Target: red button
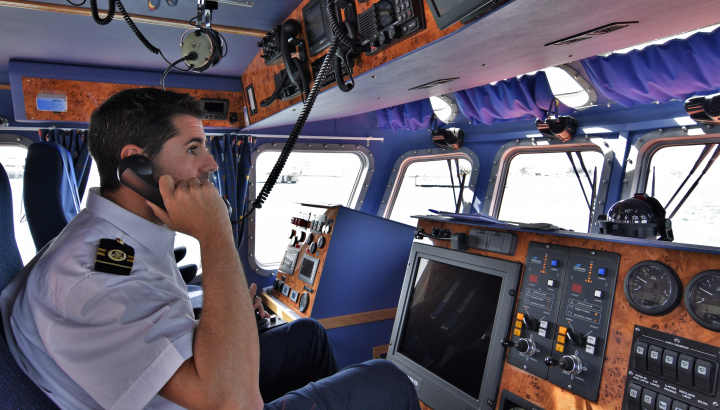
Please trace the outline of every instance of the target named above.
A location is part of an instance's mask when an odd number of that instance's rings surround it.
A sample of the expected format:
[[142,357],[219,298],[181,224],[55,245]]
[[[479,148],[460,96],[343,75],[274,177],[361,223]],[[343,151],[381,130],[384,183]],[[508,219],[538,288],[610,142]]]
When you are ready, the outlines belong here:
[[533,283],[537,283],[538,279],[538,276],[536,275],[530,275],[529,280]]

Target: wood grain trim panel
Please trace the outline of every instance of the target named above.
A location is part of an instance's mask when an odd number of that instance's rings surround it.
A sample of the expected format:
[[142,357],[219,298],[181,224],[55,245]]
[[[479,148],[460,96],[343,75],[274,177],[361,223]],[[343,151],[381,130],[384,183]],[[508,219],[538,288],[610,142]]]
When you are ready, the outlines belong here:
[[[586,410],[621,410],[635,324],[720,347],[718,333],[705,329],[692,320],[682,302],[668,315],[653,317],[644,315],[632,308],[624,296],[624,279],[630,268],[641,261],[651,260],[661,262],[672,268],[678,274],[684,290],[692,277],[703,271],[720,268],[720,256],[711,254],[601,241],[583,238],[556,236],[551,233],[545,234],[513,231],[518,234],[517,250],[514,256],[503,255],[470,249],[470,253],[516,262],[524,264],[528,246],[531,241],[618,253],[621,257],[609,330],[598,401],[592,402],[554,385],[505,362],[499,391],[507,390],[545,409]],[[468,233],[474,226],[425,220],[420,220],[418,226],[428,232],[434,227],[449,229],[454,233]],[[435,246],[449,248],[450,244],[446,241],[434,241]],[[487,230],[499,230],[483,227]]]
[[[426,24],[426,29],[370,57],[363,54],[357,60],[352,74],[356,77],[443,37],[461,28],[462,24],[458,22],[443,30],[439,29],[428,6],[427,2],[423,1]],[[252,84],[256,95],[258,113],[250,117],[250,123],[256,123],[301,101],[301,96],[285,101],[277,100],[267,107],[260,107],[259,103],[270,96],[275,89],[274,75],[285,69],[282,64],[266,66],[259,50],[257,54],[253,59],[241,77],[243,85],[246,87]],[[300,4],[287,18],[301,21],[302,29],[299,38],[304,40],[305,33],[304,22],[302,18],[302,8],[311,0],[303,0]],[[357,3],[357,11],[358,15],[377,2],[373,1],[362,4]],[[327,49],[316,56],[309,59],[310,63],[325,57]],[[324,90],[337,86],[333,85],[322,89]]]
[[263,304],[266,306],[276,314],[282,319],[287,322],[291,322],[297,319],[296,317],[288,313],[288,308],[277,301],[273,298],[269,297],[265,292],[261,292],[257,295],[262,299]]
[[327,318],[318,320],[326,329],[330,329],[350,326],[360,324],[368,323],[396,318],[397,308],[391,308],[380,310],[360,313],[342,316]]
[[[133,88],[151,88],[146,86],[69,80],[23,77],[22,82],[26,119],[33,120],[73,122],[89,122],[92,111],[111,96],[120,91]],[[196,98],[218,98],[230,100],[228,112],[238,112],[238,123],[230,124],[229,120],[203,120],[203,126],[210,127],[243,128],[244,124],[243,108],[245,104],[243,91],[224,91],[177,88],[167,88],[167,90],[188,94]],[[57,113],[37,110],[35,101],[38,94],[59,91],[67,94],[68,104],[68,111]]]
[[0,90],[11,90],[11,86],[8,84],[0,84]]

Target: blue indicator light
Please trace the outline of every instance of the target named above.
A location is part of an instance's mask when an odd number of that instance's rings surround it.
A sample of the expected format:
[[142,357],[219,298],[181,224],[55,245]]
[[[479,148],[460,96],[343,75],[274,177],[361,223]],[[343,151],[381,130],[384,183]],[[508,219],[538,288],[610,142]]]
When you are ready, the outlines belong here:
[[551,262],[551,266],[553,267],[557,267],[558,265],[559,264],[557,260],[552,260]]
[[599,268],[598,271],[598,275],[603,276],[607,275],[606,274],[606,272],[605,268]]

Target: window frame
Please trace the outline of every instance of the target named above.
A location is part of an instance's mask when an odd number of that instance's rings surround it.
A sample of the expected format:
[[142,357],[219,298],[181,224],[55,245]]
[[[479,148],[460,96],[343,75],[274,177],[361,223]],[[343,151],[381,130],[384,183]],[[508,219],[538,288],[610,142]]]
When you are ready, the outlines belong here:
[[622,198],[628,198],[638,192],[640,186],[646,187],[651,172],[649,168],[653,155],[661,149],[673,146],[706,144],[711,143],[720,143],[720,128],[707,125],[697,125],[693,126],[680,126],[667,129],[660,129],[644,134],[637,139],[631,148],[626,164],[622,194]]
[[[470,178],[465,189],[471,191],[469,195],[463,195],[467,198],[473,198],[480,165],[478,157],[472,150],[466,147],[463,147],[458,150],[452,150],[445,148],[441,148],[412,150],[404,153],[397,159],[394,165],[380,206],[377,215],[382,218],[389,219],[401,188],[405,173],[410,165],[414,163],[452,159],[465,159],[472,164]],[[461,213],[469,213],[471,206],[461,209]]]
[[[373,155],[368,148],[358,144],[329,144],[312,142],[314,143],[297,143],[292,152],[325,153],[352,153],[359,157],[361,164],[361,168],[359,172],[348,203],[343,206],[358,210],[362,207],[363,201],[373,175],[375,167]],[[255,257],[255,234],[256,230],[255,215],[250,215],[247,234],[248,244],[248,262],[255,273],[265,276],[272,276],[280,265],[282,254],[278,263],[268,264],[257,261]],[[249,177],[248,194],[250,203],[255,199],[257,194],[256,185],[256,165],[258,157],[262,154],[269,152],[281,152],[285,144],[272,142],[260,145],[253,150]]]
[[604,156],[603,166],[598,179],[599,185],[594,205],[590,233],[599,233],[598,216],[605,213],[609,184],[614,162],[614,153],[605,138],[589,136],[576,136],[567,142],[563,142],[557,139],[537,138],[518,139],[512,142],[509,141],[502,145],[495,156],[484,204],[483,211],[496,218],[498,217],[504,193],[504,189],[509,172],[510,163],[517,155],[536,153],[546,153],[581,152],[592,151],[600,153]]

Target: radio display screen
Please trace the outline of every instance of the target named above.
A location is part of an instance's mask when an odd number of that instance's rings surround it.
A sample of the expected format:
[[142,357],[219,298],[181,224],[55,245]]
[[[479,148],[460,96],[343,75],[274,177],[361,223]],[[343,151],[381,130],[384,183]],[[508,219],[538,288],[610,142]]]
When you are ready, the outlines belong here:
[[325,36],[325,28],[323,20],[323,11],[322,4],[319,0],[304,16],[304,20],[306,27],[306,31],[309,45],[314,45]]
[[472,397],[479,399],[498,302],[502,286],[502,278],[497,276],[420,257],[407,310],[398,348],[398,352]]

